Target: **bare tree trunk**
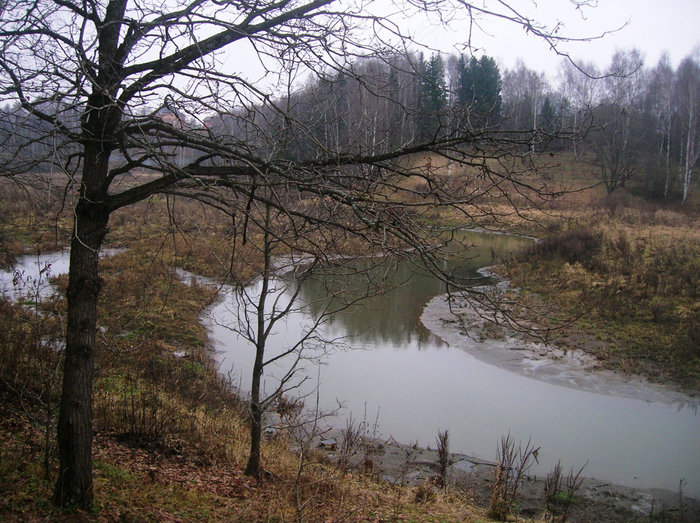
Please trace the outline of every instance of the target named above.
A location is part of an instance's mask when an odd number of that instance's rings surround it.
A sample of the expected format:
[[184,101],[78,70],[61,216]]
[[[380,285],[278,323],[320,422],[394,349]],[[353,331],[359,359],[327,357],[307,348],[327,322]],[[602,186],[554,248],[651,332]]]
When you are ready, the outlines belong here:
[[691,136],[692,114],[689,117],[687,141],[685,151],[685,164],[681,181],[682,181],[682,202],[686,202],[688,190],[690,180],[690,176],[692,165],[690,161],[691,157]]
[[[574,136],[573,141],[572,139],[572,144],[574,156],[577,161],[579,160],[579,156],[578,139]],[[574,111],[574,117],[573,126],[576,131],[577,128],[577,124],[578,116],[577,111]]]
[[67,325],[63,385],[57,429],[60,468],[54,494],[54,502],[60,506],[76,506],[86,508],[92,504],[93,497],[92,474],[92,440],[93,436],[92,393],[95,342],[96,336],[97,300],[102,285],[98,273],[98,253],[107,230],[108,215],[99,203],[93,203],[82,197],[76,209],[75,220],[75,233],[71,243],[69,278],[67,298]]
[[265,304],[269,292],[271,257],[271,248],[269,228],[270,222],[270,207],[266,206],[264,240],[264,264],[262,278],[262,285],[257,306],[257,321],[256,354],[252,375],[250,410],[250,433],[251,441],[249,457],[245,470],[245,474],[259,480],[261,475],[260,459],[261,455],[261,438],[263,409],[261,403],[261,381],[264,368],[264,356],[266,345],[266,329]]
[[[265,345],[264,341],[258,341],[256,348],[256,356],[252,374],[251,396],[250,403],[250,436],[251,440],[250,447],[249,456],[245,470],[245,474],[259,480],[261,473],[260,467],[261,447],[262,417],[263,413],[260,401],[260,389],[263,370],[263,361]],[[263,287],[260,300],[263,305],[267,291],[267,276],[264,276]],[[259,318],[262,318],[262,312],[258,311]],[[259,319],[258,325],[265,321]]]
[[693,108],[695,104],[691,93],[690,97],[687,134],[687,140],[685,154],[685,165],[682,180],[682,202],[686,201],[687,197],[694,165],[697,159],[697,155],[695,153],[695,125]]
[[[250,402],[250,443],[249,456],[245,470],[245,474],[254,478],[260,481],[261,471],[260,461],[261,455],[261,439],[263,410],[261,404],[261,382],[263,371],[263,360],[265,348],[265,342],[258,339],[256,346],[256,355],[252,373],[251,395]],[[268,278],[265,274],[263,277],[263,286],[259,303],[264,307],[265,300],[267,293]],[[264,324],[263,311],[258,310],[258,332],[264,329]]]
[[665,131],[666,144],[665,159],[665,173],[664,196],[664,201],[668,201],[668,194],[671,174],[670,163],[671,137],[671,119],[669,115],[667,125]]
[[245,470],[245,474],[254,478],[260,481],[261,471],[260,461],[261,455],[262,411],[259,404],[259,389],[261,373],[254,370],[253,375],[253,383],[257,382],[257,399],[253,399],[254,394],[251,390],[250,436],[251,440],[249,456]]
[[[89,509],[93,500],[92,471],[92,444],[93,432],[92,393],[94,358],[97,324],[97,303],[102,283],[98,273],[98,253],[107,232],[109,209],[105,201],[104,181],[107,177],[110,151],[104,144],[86,146],[81,190],[74,216],[74,230],[71,245],[67,299],[66,343],[62,392],[57,427],[57,436],[59,455],[59,473],[54,494],[54,503],[61,507],[72,506]],[[92,123],[98,123],[100,119],[96,117]]]

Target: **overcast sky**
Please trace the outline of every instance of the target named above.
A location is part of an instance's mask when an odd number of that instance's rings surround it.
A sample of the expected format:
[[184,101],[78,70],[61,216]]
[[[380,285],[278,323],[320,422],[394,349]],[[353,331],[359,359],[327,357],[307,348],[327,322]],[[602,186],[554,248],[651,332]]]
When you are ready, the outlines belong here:
[[[515,8],[524,15],[550,27],[562,22],[559,34],[576,38],[594,37],[606,32],[616,31],[598,40],[570,43],[561,48],[579,62],[593,62],[601,71],[607,67],[615,51],[635,48],[642,52],[647,67],[655,67],[663,52],[668,52],[674,67],[685,57],[693,53],[700,55],[700,0],[597,0],[595,7],[587,7],[577,10],[571,0],[503,0],[505,4]],[[475,27],[472,39],[472,47],[477,57],[485,53],[495,58],[502,70],[512,67],[520,57],[529,68],[547,73],[551,81],[555,83],[562,58],[553,53],[541,39],[527,34],[522,28],[511,23],[499,22],[490,17],[481,20],[481,30]],[[429,46],[422,49],[428,55],[433,48],[445,53],[469,52],[464,47],[468,38],[468,25],[464,10],[457,13],[441,13],[448,18],[461,14],[462,19],[452,19],[449,30],[437,22],[429,23],[421,13],[408,18],[402,13],[411,0],[376,0],[367,4],[365,0],[346,0],[352,5],[362,5],[361,14],[391,18],[404,33]],[[238,47],[224,59],[225,67],[241,71],[250,79],[261,82],[270,81],[252,48]],[[499,0],[475,0],[473,5],[499,6]]]
[[[667,51],[674,66],[686,56],[700,49],[700,0],[598,0],[597,7],[577,11],[568,0],[509,0],[511,4],[534,19],[552,25],[558,21],[564,23],[561,34],[576,37],[592,36],[627,25],[617,32],[597,41],[568,44],[565,49],[576,59],[590,61],[603,68],[609,64],[610,56],[618,49],[637,48],[643,53],[646,66],[654,66],[663,52]],[[512,25],[486,20],[482,25],[489,34],[482,32],[475,33],[472,44],[496,59],[502,67],[511,67],[520,57],[530,68],[546,72],[551,76],[555,74],[561,59],[556,57],[541,40],[525,34],[523,30]],[[425,38],[431,41],[443,51],[456,52],[464,41],[467,33],[466,25],[455,24],[455,32],[448,32],[425,24],[413,30],[419,40]]]

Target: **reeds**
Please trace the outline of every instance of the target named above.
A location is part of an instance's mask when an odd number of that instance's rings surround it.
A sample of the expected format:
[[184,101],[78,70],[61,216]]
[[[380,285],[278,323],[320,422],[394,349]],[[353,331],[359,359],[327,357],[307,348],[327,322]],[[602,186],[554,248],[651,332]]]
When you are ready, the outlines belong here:
[[535,460],[537,462],[540,447],[535,447],[529,439],[523,448],[521,441],[516,444],[510,433],[501,439],[497,452],[497,459],[491,493],[489,509],[489,517],[505,522],[512,511],[517,498],[517,493],[521,483]]

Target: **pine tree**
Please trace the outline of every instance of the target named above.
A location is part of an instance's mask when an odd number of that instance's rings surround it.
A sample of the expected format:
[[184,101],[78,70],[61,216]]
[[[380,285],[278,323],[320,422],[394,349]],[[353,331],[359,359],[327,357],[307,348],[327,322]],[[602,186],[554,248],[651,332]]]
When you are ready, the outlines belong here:
[[458,63],[458,69],[459,73],[456,97],[456,109],[458,116],[458,125],[461,130],[476,130],[491,126],[497,125],[500,120],[501,106],[501,79],[499,70],[493,57],[484,56],[478,60],[474,57],[467,61],[465,57],[461,56]]
[[447,105],[447,99],[444,63],[440,55],[436,53],[431,56],[430,60],[426,63],[421,54],[419,64],[424,70],[421,77],[419,100],[418,129],[418,140],[430,140],[446,130],[445,121],[445,112]]

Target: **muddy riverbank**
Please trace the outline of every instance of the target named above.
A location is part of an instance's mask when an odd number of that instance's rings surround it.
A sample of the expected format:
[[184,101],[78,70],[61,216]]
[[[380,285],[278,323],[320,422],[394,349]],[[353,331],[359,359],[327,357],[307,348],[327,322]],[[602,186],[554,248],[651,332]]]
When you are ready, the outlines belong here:
[[[680,484],[677,491],[658,489],[640,489],[627,487],[592,478],[584,478],[570,509],[569,521],[582,522],[613,522],[650,521],[657,517],[662,521],[700,521],[700,501],[686,496]],[[439,471],[438,453],[435,449],[397,443],[393,438],[382,440],[369,438],[363,440],[349,458],[349,466],[389,483],[415,486],[417,496],[435,490]],[[457,490],[480,506],[488,508],[496,464],[482,458],[460,454],[450,454],[450,465],[448,469],[448,488]],[[521,517],[536,519],[544,516],[544,476],[531,474],[526,477],[519,490],[516,504],[518,513]],[[343,431],[330,429],[314,441],[313,446],[331,461],[339,461],[343,438]]]
[[[676,386],[651,382],[643,376],[631,375],[606,368],[590,353],[580,349],[569,349],[546,343],[526,332],[519,332],[503,321],[503,315],[481,304],[479,299],[467,299],[454,295],[442,294],[429,301],[421,316],[421,322],[430,331],[452,347],[464,350],[478,359],[524,376],[560,386],[594,393],[676,405],[697,410],[700,405],[700,397],[680,390]],[[488,294],[494,303],[504,300],[505,293],[510,289],[508,280],[500,279],[498,284],[473,288],[477,291]],[[489,267],[478,270],[484,277],[496,277]],[[495,318],[501,325],[495,325],[489,320]]]
[[[696,413],[700,399],[673,386],[649,382],[644,376],[631,376],[602,367],[595,357],[581,350],[567,350],[544,342],[525,332],[520,332],[503,322],[495,327],[489,320],[500,316],[476,300],[469,300],[445,294],[430,299],[420,319],[430,331],[452,347],[461,349],[480,360],[518,374],[559,386],[599,394],[674,405],[679,409],[688,408]],[[629,521],[649,518],[654,515],[689,521],[700,520],[700,502],[684,494],[682,479],[677,491],[653,488],[633,488],[585,477],[572,510],[572,521]],[[373,455],[387,479],[405,481],[416,485],[435,476],[438,465],[437,451],[390,443],[378,445],[378,452]],[[461,454],[452,456],[451,477],[455,485],[472,494],[478,503],[488,505],[495,466],[493,462]],[[544,502],[544,477],[532,475],[523,484],[518,505],[523,516],[536,516],[542,513]],[[474,288],[479,292],[487,293],[496,303],[509,289],[509,282],[499,278],[496,284]],[[483,276],[496,277],[488,267],[479,271]]]

